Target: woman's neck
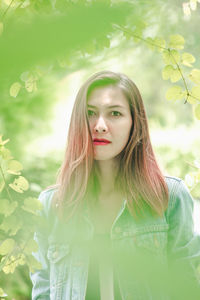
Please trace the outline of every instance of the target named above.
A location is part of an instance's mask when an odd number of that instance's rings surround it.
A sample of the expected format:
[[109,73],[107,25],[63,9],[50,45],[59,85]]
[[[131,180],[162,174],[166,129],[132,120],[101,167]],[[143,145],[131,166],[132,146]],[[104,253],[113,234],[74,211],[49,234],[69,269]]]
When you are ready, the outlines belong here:
[[104,161],[97,161],[96,164],[96,172],[100,185],[100,191],[101,195],[104,195],[113,194],[111,193],[115,191],[115,181],[117,174],[119,166],[118,161],[114,160],[106,160]]

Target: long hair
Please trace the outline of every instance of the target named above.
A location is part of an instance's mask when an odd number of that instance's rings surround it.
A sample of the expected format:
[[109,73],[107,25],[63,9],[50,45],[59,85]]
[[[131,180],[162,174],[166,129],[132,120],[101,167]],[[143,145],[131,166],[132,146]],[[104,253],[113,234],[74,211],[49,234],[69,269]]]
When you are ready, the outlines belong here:
[[90,197],[93,193],[98,192],[98,181],[95,172],[95,167],[92,138],[90,131],[87,110],[87,101],[90,94],[95,88],[110,85],[115,86],[120,88],[126,97],[129,104],[132,118],[132,126],[128,142],[123,150],[119,155],[119,171],[116,177],[116,185],[121,188],[127,201],[127,206],[129,211],[133,217],[142,216],[146,208],[150,209],[152,215],[161,216],[168,205],[168,190],[164,176],[161,171],[156,160],[151,144],[146,114],[142,98],[138,89],[134,82],[125,75],[121,73],[117,73],[109,71],[101,71],[90,77],[81,87],[77,95],[73,109],[69,129],[65,157],[58,174],[57,181],[58,188],[54,198],[60,216],[66,218],[66,216],[70,217],[83,206],[86,202],[90,202],[95,197]]

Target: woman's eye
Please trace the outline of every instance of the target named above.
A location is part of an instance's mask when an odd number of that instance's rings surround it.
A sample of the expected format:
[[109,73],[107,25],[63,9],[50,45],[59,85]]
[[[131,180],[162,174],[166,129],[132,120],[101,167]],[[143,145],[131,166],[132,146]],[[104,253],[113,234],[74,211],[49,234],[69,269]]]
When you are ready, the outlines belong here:
[[88,116],[92,116],[95,115],[95,112],[91,110],[88,110]]
[[121,113],[117,111],[113,111],[111,112],[112,116],[120,116],[121,114]]

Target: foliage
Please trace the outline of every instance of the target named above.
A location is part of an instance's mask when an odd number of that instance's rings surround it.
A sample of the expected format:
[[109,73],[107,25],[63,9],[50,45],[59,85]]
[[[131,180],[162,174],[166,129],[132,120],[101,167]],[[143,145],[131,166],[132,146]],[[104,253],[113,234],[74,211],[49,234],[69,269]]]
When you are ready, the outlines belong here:
[[[16,47],[9,57],[9,64],[5,62],[1,70],[4,74],[10,70],[10,66],[15,66],[15,71],[32,66],[38,61],[47,62],[55,58],[61,66],[65,65],[65,58],[68,62],[73,52],[80,52],[84,56],[87,54],[95,54],[96,50],[100,50],[106,47],[110,47],[113,35],[120,31],[124,34],[124,37],[128,40],[132,37],[134,43],[144,42],[154,51],[158,51],[165,65],[162,71],[162,76],[164,80],[169,80],[173,83],[180,82],[180,85],[174,85],[167,90],[166,95],[166,99],[170,101],[182,100],[183,99],[194,107],[194,116],[200,120],[200,69],[192,67],[195,60],[195,56],[188,52],[182,52],[184,49],[185,40],[183,36],[179,34],[170,35],[168,40],[157,36],[153,38],[149,36],[144,36],[145,31],[148,29],[148,24],[145,22],[146,14],[140,14],[132,22],[127,24],[125,18],[131,14],[126,10],[129,6],[121,4],[117,6],[109,1],[103,1],[101,5],[99,1],[66,1],[64,6],[63,1],[50,1],[46,3],[45,12],[51,12],[51,16],[47,17],[44,13],[35,16],[38,9],[34,1],[30,1],[29,4],[23,1],[18,1],[21,7],[29,13],[34,13],[30,23],[25,17],[22,23],[12,21],[9,29],[2,34],[3,45],[0,50],[0,54],[3,58],[14,43]],[[41,67],[36,66],[35,69],[21,73],[21,82],[18,81],[11,84],[10,89],[10,96],[16,97],[22,88],[26,89],[28,93],[37,92],[37,83],[43,75],[41,71]],[[27,35],[27,47],[22,50],[20,40],[24,39]],[[19,7],[10,2],[10,9],[18,12]],[[192,8],[197,1],[190,1],[190,5]],[[52,38],[53,35],[57,35],[57,43]],[[138,8],[138,4],[133,3],[133,9]],[[15,36],[10,34],[15,26]],[[192,68],[191,72],[186,68]],[[26,27],[23,26],[26,21]],[[145,8],[141,11],[144,13]],[[65,31],[61,30],[65,27]]]
[[[87,67],[92,64],[91,58],[96,56],[105,49],[112,48],[112,42],[117,36],[119,49],[124,43],[132,48],[146,46],[159,56],[164,65],[161,71],[163,80],[170,82],[170,86],[166,93],[166,99],[172,102],[179,101],[192,106],[195,118],[200,119],[200,69],[193,64],[198,63],[194,54],[185,50],[185,37],[175,32],[166,36],[152,35],[149,30],[153,22],[155,9],[160,1],[149,1],[71,0],[3,0],[0,4],[1,13],[0,24],[0,37],[1,43],[0,54],[3,58],[0,71],[1,80],[0,84],[1,96],[0,107],[2,114],[0,121],[1,131],[7,131],[13,145],[19,144],[20,150],[23,155],[23,144],[19,137],[22,131],[22,140],[24,140],[24,128],[28,128],[27,142],[35,137],[31,133],[32,128],[36,133],[36,128],[40,128],[40,135],[44,132],[41,120],[48,120],[50,111],[53,106],[53,87],[52,80],[83,67]],[[17,266],[28,264],[30,269],[36,267],[37,263],[32,261],[31,252],[37,248],[32,238],[38,220],[37,212],[40,207],[37,199],[27,194],[30,188],[27,179],[20,174],[24,166],[13,158],[10,152],[5,146],[6,142],[0,139],[1,172],[0,189],[1,194],[0,207],[0,253],[1,257],[0,270],[6,273],[13,272]],[[185,180],[191,188],[200,182],[200,173],[199,163],[195,159],[196,172],[189,172]],[[185,16],[198,8],[196,0],[191,0],[183,5]],[[38,166],[35,175],[35,183],[41,175],[37,176]],[[163,9],[166,4],[162,1],[161,5]],[[16,145],[14,155],[18,154]],[[0,289],[0,296],[5,293]],[[3,115],[7,117],[6,124]],[[47,125],[45,130],[49,131]]]
[[183,8],[183,11],[186,16],[190,16],[191,15],[191,11],[195,11],[197,8],[197,4],[200,3],[200,1],[198,0],[191,0],[187,2],[185,2],[182,4]]
[[[42,206],[38,199],[33,197],[27,196],[26,192],[29,188],[29,183],[25,177],[21,176],[21,172],[23,168],[22,164],[14,159],[10,151],[5,146],[9,139],[3,140],[1,135],[0,138],[0,170],[1,174],[0,183],[0,253],[1,260],[0,265],[0,272],[4,272],[6,274],[13,273],[17,266],[27,264],[31,272],[36,268],[40,268],[40,264],[36,261],[32,255],[32,252],[37,251],[37,245],[33,238],[33,234],[36,229],[36,224],[41,221],[38,213],[42,208]],[[17,197],[15,193],[22,194],[24,196]],[[0,289],[1,295],[5,294],[2,289]]]

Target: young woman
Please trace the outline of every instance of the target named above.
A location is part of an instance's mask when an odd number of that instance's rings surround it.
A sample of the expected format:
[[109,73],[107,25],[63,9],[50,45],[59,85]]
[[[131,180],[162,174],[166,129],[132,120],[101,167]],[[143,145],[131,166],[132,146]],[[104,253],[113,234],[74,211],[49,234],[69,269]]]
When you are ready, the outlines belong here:
[[193,201],[186,187],[181,179],[163,175],[156,161],[150,139],[147,120],[141,95],[133,81],[123,74],[107,71],[103,71],[93,75],[83,84],[78,93],[72,113],[65,156],[58,177],[57,185],[42,192],[39,198],[43,204],[43,221],[34,236],[40,248],[34,255],[41,264],[41,269],[30,275],[33,283],[32,299],[73,300],[89,299],[93,300],[134,299],[199,299],[198,288],[200,265],[200,238],[193,233],[193,222],[192,217]]

